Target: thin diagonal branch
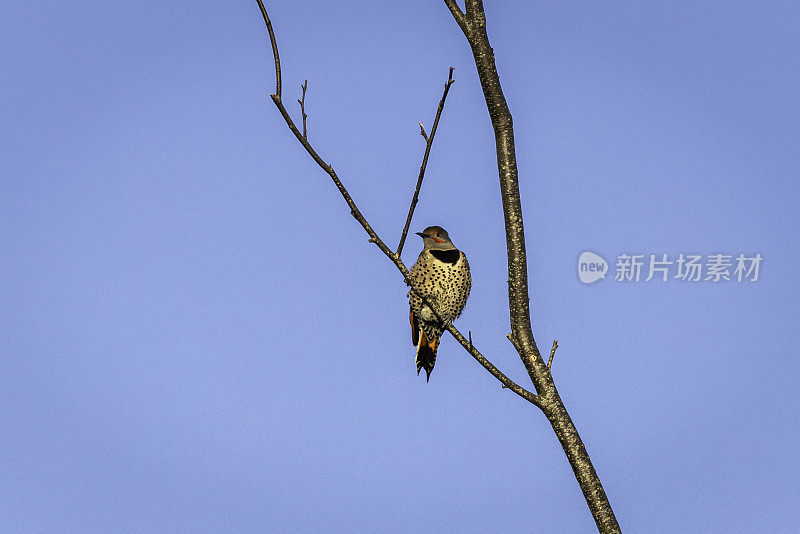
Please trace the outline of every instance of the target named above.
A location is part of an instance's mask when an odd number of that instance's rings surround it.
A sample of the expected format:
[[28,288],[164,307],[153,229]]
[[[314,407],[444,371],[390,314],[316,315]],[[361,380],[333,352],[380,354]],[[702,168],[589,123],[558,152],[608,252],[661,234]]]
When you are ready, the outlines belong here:
[[[422,297],[424,301],[431,309],[437,318],[442,316],[433,304],[425,298],[420,289],[414,285],[409,270],[402,261],[399,254],[392,251],[380,238],[360,211],[347,190],[330,164],[325,162],[299,130],[283,105],[279,94],[272,94],[271,98],[281,114],[290,130],[314,161],[329,175],[347,204],[351,211],[351,215],[359,222],[369,236],[369,242],[374,243],[395,265],[413,291]],[[447,323],[445,327],[453,336],[475,359],[504,385],[509,389],[532,404],[542,408],[541,400],[537,395],[521,387],[499,370],[474,347],[451,323]],[[269,20],[261,0],[257,0],[267,22]],[[271,39],[276,62],[278,55],[276,42]],[[271,27],[268,23],[268,30],[272,36]]]
[[426,135],[424,128],[420,122],[421,134],[426,141],[426,147],[420,169],[418,179],[400,241],[397,250],[398,257],[402,254],[402,250],[408,233],[415,208],[418,202],[419,195],[425,172],[430,152],[433,144],[434,138],[450,87],[454,82],[452,76],[454,67],[450,67],[447,81],[444,86],[443,94],[438,105],[434,121],[431,130],[430,135]]
[[261,12],[266,25],[274,57],[274,62],[276,73],[276,89],[275,94],[279,100],[281,97],[281,72],[279,55],[276,40],[270,19],[264,6],[261,0],[257,0]]

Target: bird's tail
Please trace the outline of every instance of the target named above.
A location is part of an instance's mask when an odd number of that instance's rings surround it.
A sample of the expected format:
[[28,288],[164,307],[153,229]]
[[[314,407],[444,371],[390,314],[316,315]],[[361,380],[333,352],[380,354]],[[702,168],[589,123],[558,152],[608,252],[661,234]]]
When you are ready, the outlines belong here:
[[415,359],[417,370],[417,375],[423,367],[426,371],[426,381],[429,381],[430,375],[435,365],[436,355],[439,343],[439,339],[428,340],[424,330],[420,329],[419,332],[419,339]]

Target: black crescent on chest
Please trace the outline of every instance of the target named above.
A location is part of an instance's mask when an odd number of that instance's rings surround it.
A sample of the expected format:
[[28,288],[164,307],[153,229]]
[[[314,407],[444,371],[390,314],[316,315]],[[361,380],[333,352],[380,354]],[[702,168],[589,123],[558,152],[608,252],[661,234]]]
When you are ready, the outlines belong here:
[[461,254],[459,250],[454,249],[452,250],[430,250],[430,253],[438,260],[450,264],[455,265],[459,259]]

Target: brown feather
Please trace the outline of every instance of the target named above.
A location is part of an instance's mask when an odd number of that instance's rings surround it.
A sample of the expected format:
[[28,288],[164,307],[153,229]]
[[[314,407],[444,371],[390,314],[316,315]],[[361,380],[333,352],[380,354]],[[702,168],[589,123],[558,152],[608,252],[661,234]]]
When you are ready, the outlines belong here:
[[412,337],[412,344],[417,347],[419,335],[419,328],[416,317],[413,311],[414,310],[410,310],[410,318]]

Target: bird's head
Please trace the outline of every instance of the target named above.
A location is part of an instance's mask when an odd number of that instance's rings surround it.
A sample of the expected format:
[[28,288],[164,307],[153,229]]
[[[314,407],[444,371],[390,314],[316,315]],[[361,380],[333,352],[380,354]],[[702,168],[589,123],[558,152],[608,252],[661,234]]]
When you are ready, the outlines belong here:
[[424,248],[427,249],[451,249],[455,247],[452,243],[446,230],[439,226],[430,226],[422,232],[417,232],[417,235],[423,238]]

